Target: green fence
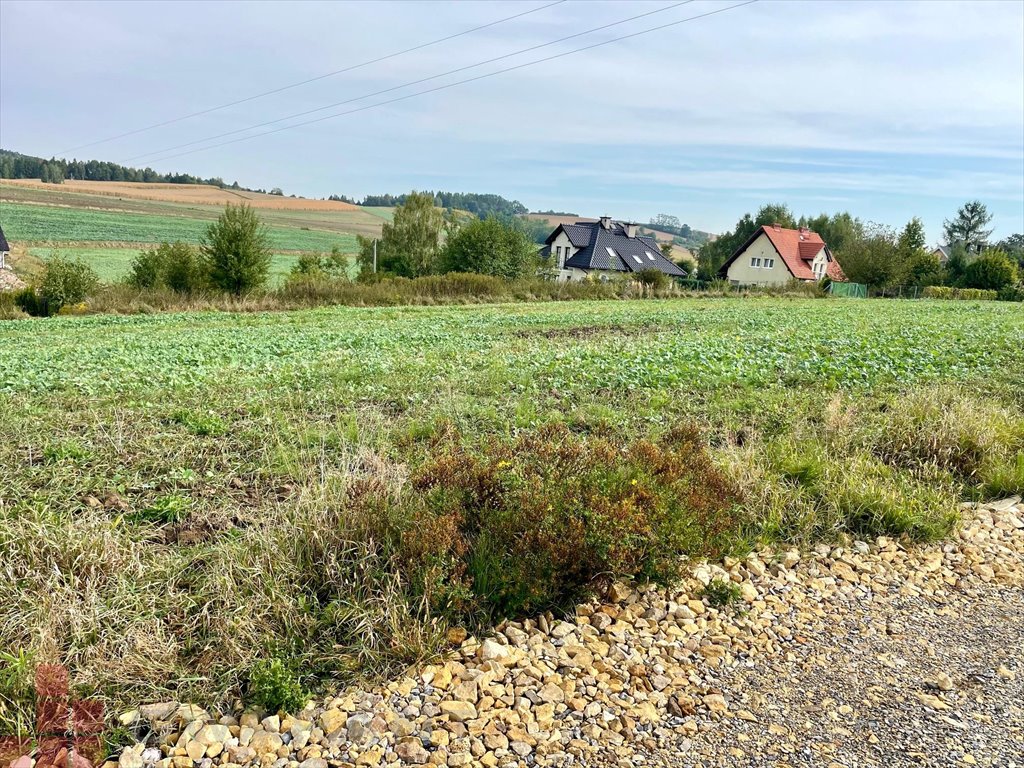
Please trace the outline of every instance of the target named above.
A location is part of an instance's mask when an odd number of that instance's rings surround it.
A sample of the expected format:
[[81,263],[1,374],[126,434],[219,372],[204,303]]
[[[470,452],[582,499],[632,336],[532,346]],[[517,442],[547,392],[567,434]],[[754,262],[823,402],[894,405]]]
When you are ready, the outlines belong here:
[[833,296],[852,298],[866,298],[868,294],[866,284],[847,282],[834,282],[830,284],[830,291]]

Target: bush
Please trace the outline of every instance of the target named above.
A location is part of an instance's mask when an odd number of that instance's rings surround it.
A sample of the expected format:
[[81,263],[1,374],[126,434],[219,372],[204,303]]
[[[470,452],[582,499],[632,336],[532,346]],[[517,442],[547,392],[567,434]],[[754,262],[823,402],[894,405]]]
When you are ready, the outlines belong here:
[[966,266],[964,277],[964,285],[969,288],[997,291],[1005,287],[1016,284],[1018,277],[1017,265],[1002,251],[989,250],[985,252]]
[[44,299],[37,293],[35,288],[27,287],[16,291],[13,295],[13,300],[16,306],[28,315],[35,317],[46,317],[50,315],[49,306],[49,302]]
[[993,290],[985,290],[973,288],[960,288],[948,286],[926,286],[922,293],[922,297],[929,298],[951,300],[995,300],[997,297],[997,292]]
[[526,277],[536,273],[538,262],[536,248],[527,235],[518,227],[506,224],[494,217],[481,220],[475,220],[462,227],[446,241],[439,255],[440,272],[476,273],[509,279]]
[[349,258],[335,246],[330,253],[325,255],[317,253],[302,253],[290,272],[290,278],[323,279],[347,279],[349,275]]
[[293,714],[302,710],[307,702],[308,697],[292,671],[278,657],[256,662],[249,675],[248,696],[247,703],[269,712],[283,712]]
[[560,426],[550,426],[504,443],[494,439],[472,446],[450,435],[441,439],[413,478],[414,493],[386,518],[400,521],[398,566],[404,569],[414,593],[424,599],[432,612],[462,621],[531,614],[568,605],[608,579],[623,577],[669,583],[680,575],[683,555],[715,555],[733,549],[738,539],[737,491],[711,461],[696,430],[679,428],[657,443],[642,441],[626,446],[607,439],[579,437]]
[[66,304],[76,304],[82,302],[98,288],[100,280],[94,269],[80,260],[72,260],[59,256],[53,256],[47,262],[38,289],[41,296],[48,301],[51,312],[57,311]]
[[663,272],[657,269],[651,268],[646,268],[635,273],[635,279],[642,284],[656,288],[663,288],[668,284],[669,280],[668,276]]
[[1007,285],[1000,289],[997,294],[997,299],[1001,301],[1024,302],[1024,282],[1016,285]]
[[922,294],[924,298],[944,299],[947,300],[953,298],[953,288],[949,286],[926,286],[923,291]]

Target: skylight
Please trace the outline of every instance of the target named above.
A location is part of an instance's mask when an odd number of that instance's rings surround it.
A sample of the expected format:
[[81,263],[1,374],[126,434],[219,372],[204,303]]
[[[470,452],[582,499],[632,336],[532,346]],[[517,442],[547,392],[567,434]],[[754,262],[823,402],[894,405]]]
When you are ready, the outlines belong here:
[[614,249],[612,247],[606,246],[606,251],[607,251],[609,255],[613,260],[618,258],[618,256]]
[[647,257],[650,261],[654,261],[655,259],[654,255],[649,251],[645,251]]
[[632,257],[637,263],[642,263],[642,261],[640,257],[634,254]]

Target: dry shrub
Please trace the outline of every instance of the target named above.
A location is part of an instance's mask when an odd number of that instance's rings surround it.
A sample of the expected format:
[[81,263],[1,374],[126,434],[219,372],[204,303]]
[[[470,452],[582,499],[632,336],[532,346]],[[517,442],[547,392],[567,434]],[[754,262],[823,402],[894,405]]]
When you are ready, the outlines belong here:
[[422,595],[433,612],[461,619],[483,619],[528,614],[569,604],[602,581],[617,577],[635,577],[665,583],[679,576],[683,555],[715,555],[734,547],[739,538],[738,494],[733,486],[712,463],[696,430],[679,428],[658,442],[615,443],[609,439],[577,436],[561,426],[548,426],[510,441],[493,439],[476,443],[444,437],[435,445],[435,453],[413,476],[414,491],[403,499],[404,528],[400,537],[399,560],[415,592]]

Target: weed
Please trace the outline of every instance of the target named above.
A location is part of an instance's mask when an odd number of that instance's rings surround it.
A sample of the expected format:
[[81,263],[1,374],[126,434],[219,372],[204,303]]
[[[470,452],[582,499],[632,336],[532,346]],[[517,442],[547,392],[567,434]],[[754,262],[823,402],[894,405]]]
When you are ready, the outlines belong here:
[[717,608],[723,608],[735,604],[740,600],[741,594],[739,585],[724,579],[712,579],[701,591],[700,596],[707,601],[710,606]]
[[156,498],[152,504],[132,514],[132,518],[138,521],[159,524],[169,524],[179,522],[187,516],[188,500],[182,496],[171,494]]
[[174,422],[186,427],[193,435],[208,437],[220,437],[226,433],[227,427],[224,421],[217,415],[211,412],[204,413],[179,410],[173,414],[172,418]]
[[298,681],[294,672],[279,658],[271,658],[256,663],[250,672],[247,693],[249,702],[253,705],[269,712],[297,713],[305,706],[308,696]]

